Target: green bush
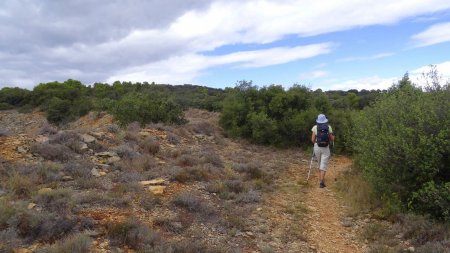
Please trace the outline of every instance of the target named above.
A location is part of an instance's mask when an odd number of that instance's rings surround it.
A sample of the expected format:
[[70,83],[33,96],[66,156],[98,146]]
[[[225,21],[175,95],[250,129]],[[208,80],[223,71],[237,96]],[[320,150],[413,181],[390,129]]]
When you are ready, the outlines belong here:
[[132,122],[138,122],[143,125],[150,123],[154,123],[161,122],[174,124],[183,122],[182,111],[178,105],[171,101],[165,101],[157,99],[142,94],[132,93],[125,96],[120,100],[116,102],[112,109],[113,116],[123,125],[126,125]]
[[57,97],[53,97],[49,102],[47,108],[47,120],[52,123],[59,123],[67,121],[69,121],[71,116],[69,112],[71,107],[71,103],[69,100],[61,99]]
[[15,107],[11,105],[11,104],[3,102],[0,102],[0,110],[9,110],[14,108]]
[[410,208],[419,213],[426,214],[430,214],[435,217],[440,217],[445,220],[450,221],[450,182],[445,183],[436,185],[437,184],[433,181],[424,184],[422,188],[416,192],[413,193],[410,203]]
[[0,90],[0,104],[4,104],[2,103],[8,104],[12,106],[18,106],[23,104],[26,100],[29,93],[29,91],[25,89],[22,89],[17,87],[13,88],[5,87]]
[[[413,86],[406,75],[396,86],[392,87],[388,93],[380,97],[376,103],[362,111],[354,120],[355,124],[355,150],[358,154],[358,160],[364,171],[366,177],[379,195],[384,197],[387,202],[394,203],[397,197],[401,208],[406,209],[408,205],[418,211],[430,214],[437,218],[443,218],[448,217],[448,200],[436,192],[448,191],[447,185],[450,179],[450,127],[450,91],[448,87],[430,92],[424,92],[420,89]],[[430,205],[431,200],[439,202],[438,206],[447,205],[447,208],[436,207],[434,202]]]

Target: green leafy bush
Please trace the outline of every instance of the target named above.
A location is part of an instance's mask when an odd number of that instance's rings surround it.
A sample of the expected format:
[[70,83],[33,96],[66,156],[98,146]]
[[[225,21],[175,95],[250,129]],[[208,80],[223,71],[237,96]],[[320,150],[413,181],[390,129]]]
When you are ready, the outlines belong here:
[[155,123],[159,122],[170,123],[179,123],[183,122],[182,111],[178,105],[171,101],[165,101],[157,99],[142,94],[132,93],[127,95],[113,105],[112,113],[115,117],[123,126],[136,121],[143,125],[149,123]]
[[355,149],[358,154],[358,160],[368,181],[374,186],[375,191],[389,203],[398,202],[401,208],[406,209],[407,205],[422,213],[428,213],[437,218],[448,219],[448,198],[444,195],[448,190],[448,183],[450,179],[450,127],[450,91],[447,86],[441,89],[430,92],[424,92],[411,84],[406,75],[397,85],[393,87],[372,106],[365,109],[360,115],[355,118]]

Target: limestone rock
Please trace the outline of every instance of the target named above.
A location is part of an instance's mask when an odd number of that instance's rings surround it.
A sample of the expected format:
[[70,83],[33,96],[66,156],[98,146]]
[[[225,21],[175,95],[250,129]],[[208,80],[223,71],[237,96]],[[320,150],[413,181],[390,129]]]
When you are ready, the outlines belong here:
[[18,146],[17,149],[18,152],[22,154],[23,154],[27,153],[27,149],[23,146]]
[[109,158],[108,157],[107,164],[112,164],[121,160],[122,159],[118,156],[113,156]]
[[87,143],[91,143],[97,140],[96,139],[96,138],[88,134],[83,134],[82,133],[81,138],[83,141],[83,142]]
[[95,154],[95,156],[102,157],[118,157],[118,154],[115,152],[107,151],[103,151],[105,152],[100,152]]
[[145,181],[141,181],[140,184],[144,185],[142,186],[153,185],[161,185],[166,184],[166,180],[161,178],[157,179],[149,180]]
[[96,177],[100,177],[101,175],[97,169],[95,168],[94,167],[91,171],[91,174]]
[[28,210],[29,208],[29,210],[34,208],[36,205],[35,203],[29,203],[27,207]]
[[81,142],[80,145],[79,149],[81,150],[79,151],[87,151],[89,149],[87,144],[83,142]]
[[40,135],[39,136],[35,138],[35,141],[39,143],[48,143],[49,139],[49,137]]
[[162,186],[158,185],[159,186],[149,186],[148,190],[151,192],[155,195],[160,195],[164,194],[164,193],[166,186]]
[[70,181],[74,180],[73,177],[69,176],[65,175],[67,176],[63,176],[62,179],[62,181]]

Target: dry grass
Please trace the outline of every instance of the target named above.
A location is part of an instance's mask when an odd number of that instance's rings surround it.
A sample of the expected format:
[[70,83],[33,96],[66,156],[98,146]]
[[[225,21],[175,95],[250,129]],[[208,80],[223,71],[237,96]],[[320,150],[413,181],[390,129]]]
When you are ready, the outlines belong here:
[[381,204],[379,200],[375,196],[369,184],[362,178],[362,173],[354,168],[348,170],[341,175],[337,179],[336,186],[338,190],[343,197],[345,202],[349,207],[349,215],[353,216],[362,213],[366,213],[372,210],[379,208]]

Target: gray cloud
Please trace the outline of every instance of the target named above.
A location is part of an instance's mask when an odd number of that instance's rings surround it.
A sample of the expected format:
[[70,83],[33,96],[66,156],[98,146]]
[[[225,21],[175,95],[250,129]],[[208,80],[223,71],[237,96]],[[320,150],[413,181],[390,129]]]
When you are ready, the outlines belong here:
[[170,41],[159,41],[156,36],[153,41],[129,42],[119,42],[135,31],[155,30],[165,28],[186,11],[207,8],[211,1],[207,0],[179,0],[161,1],[157,0],[103,1],[78,0],[62,1],[5,0],[0,3],[0,50],[1,71],[0,86],[11,85],[24,86],[29,88],[38,83],[28,83],[32,80],[42,82],[75,78],[87,83],[106,80],[109,75],[124,66],[146,62],[150,59],[157,60],[167,56],[167,53],[179,51],[180,45]]

